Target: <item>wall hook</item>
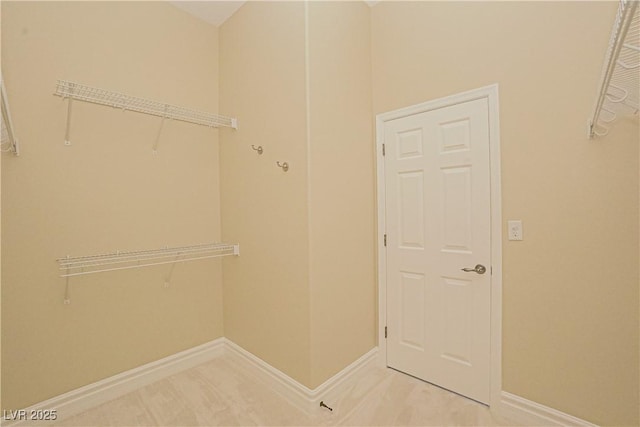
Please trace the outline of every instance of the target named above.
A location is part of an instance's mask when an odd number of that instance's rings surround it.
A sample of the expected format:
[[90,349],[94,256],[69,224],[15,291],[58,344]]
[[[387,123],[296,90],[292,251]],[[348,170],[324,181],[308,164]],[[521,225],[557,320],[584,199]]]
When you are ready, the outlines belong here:
[[256,150],[259,155],[263,154],[263,147],[261,146],[255,147],[252,143],[251,147],[255,152]]
[[283,162],[282,164],[278,161],[276,161],[277,166],[281,168],[285,172],[287,172],[289,168],[289,166],[287,162]]

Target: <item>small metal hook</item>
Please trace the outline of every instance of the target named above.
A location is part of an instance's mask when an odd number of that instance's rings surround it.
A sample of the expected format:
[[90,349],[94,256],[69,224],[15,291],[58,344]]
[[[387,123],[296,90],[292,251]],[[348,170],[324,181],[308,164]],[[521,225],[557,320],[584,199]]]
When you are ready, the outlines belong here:
[[261,146],[255,147],[252,143],[251,147],[255,152],[256,150],[259,155],[263,154],[263,147]]
[[279,161],[276,161],[277,166],[283,169],[284,172],[287,172],[289,168],[289,166],[287,162],[283,162],[281,165]]

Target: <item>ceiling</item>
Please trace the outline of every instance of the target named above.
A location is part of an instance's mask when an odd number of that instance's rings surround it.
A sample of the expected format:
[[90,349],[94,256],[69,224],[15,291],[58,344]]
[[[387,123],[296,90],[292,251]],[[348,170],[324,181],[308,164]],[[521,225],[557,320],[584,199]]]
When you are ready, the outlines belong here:
[[[244,0],[232,0],[228,1],[210,0],[169,0],[170,3],[179,8],[217,27],[223,23],[239,9],[245,2]],[[363,0],[371,7],[381,0]]]
[[228,1],[191,1],[169,0],[171,4],[217,27],[223,23],[241,7],[246,2],[242,0]]

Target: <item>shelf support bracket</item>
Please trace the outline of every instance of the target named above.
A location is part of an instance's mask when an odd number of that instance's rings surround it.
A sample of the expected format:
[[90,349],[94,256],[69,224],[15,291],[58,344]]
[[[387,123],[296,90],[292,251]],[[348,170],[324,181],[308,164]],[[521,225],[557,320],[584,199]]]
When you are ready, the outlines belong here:
[[177,254],[174,261],[171,265],[170,270],[164,281],[164,287],[167,288],[170,286],[173,274],[176,264],[178,261],[180,254]]
[[72,110],[72,104],[73,100],[70,96],[68,99],[67,113],[67,117],[65,135],[64,145],[69,146],[71,145],[70,136],[70,129]]
[[167,116],[168,106],[169,105],[165,105],[164,109],[164,113],[165,113],[161,120],[158,130],[154,145],[153,146],[153,153],[157,155],[157,149],[162,131],[164,122]]

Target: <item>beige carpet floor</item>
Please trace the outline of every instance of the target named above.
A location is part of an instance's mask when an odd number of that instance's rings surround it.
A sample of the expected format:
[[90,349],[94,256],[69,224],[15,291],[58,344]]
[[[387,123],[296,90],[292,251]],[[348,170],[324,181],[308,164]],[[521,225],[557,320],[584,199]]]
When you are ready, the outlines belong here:
[[318,408],[310,414],[255,380],[251,373],[251,368],[242,361],[228,355],[223,356],[139,389],[114,400],[59,422],[59,426],[278,426],[318,426],[341,425],[364,426],[506,426],[514,424],[494,416],[488,407],[391,369],[371,367],[338,399],[326,402],[334,411]]

